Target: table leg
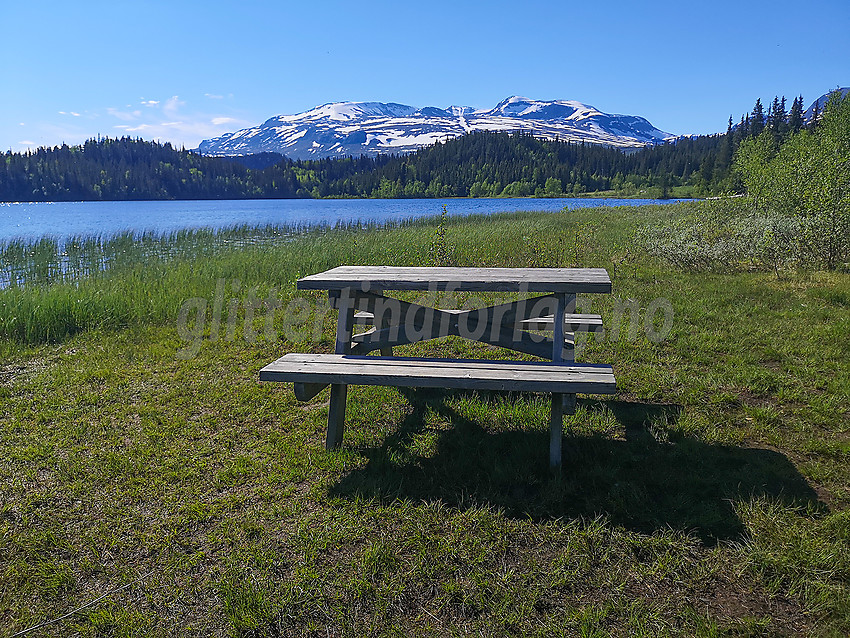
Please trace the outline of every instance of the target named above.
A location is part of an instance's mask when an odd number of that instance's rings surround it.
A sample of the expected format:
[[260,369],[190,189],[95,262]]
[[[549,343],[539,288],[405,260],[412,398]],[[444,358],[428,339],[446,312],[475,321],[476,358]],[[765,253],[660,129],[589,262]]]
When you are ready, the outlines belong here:
[[[383,312],[378,320],[375,327],[380,330],[383,330],[391,327],[392,316],[387,316],[391,313]],[[389,357],[393,356],[393,350],[392,346],[388,346],[380,348],[380,355]],[[383,295],[383,290],[378,290],[374,293],[378,295]]]
[[[570,338],[573,346],[564,348],[562,361],[571,363],[575,363],[576,332],[564,332],[564,338]],[[576,394],[563,394],[563,413],[567,415],[571,415],[575,413],[576,399]],[[565,312],[571,313],[576,311],[576,295],[568,295],[566,299],[566,305]]]
[[[347,385],[332,384],[328,417],[328,425],[326,443],[326,449],[330,450],[339,447],[343,439],[347,393]],[[354,301],[346,289],[340,297],[339,315],[337,325],[335,351],[338,354],[346,354],[350,353],[354,319]]]
[[[575,394],[552,393],[550,424],[550,469],[555,470],[560,469],[562,457],[563,420],[564,404],[575,400]],[[567,353],[565,346],[565,316],[568,303],[575,299],[575,295],[558,294],[556,308],[554,313],[552,362],[557,363],[573,360],[573,352]]]

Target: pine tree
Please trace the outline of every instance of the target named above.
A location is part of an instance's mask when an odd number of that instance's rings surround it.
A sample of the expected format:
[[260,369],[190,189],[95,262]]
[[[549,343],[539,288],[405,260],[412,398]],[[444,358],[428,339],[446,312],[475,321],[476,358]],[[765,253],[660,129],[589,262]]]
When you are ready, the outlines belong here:
[[740,128],[741,132],[741,140],[748,138],[751,134],[751,122],[749,114],[748,114],[742,117]]
[[780,102],[778,96],[775,96],[773,101],[769,108],[768,115],[768,127],[778,131],[782,120],[780,112]]
[[796,134],[803,126],[803,99],[801,95],[794,99],[789,116],[789,129]]
[[759,97],[756,101],[752,114],[749,129],[752,136],[757,136],[764,130],[765,124],[765,119],[763,106]]
[[808,130],[814,131],[817,127],[818,122],[820,114],[819,111],[819,102],[816,100],[813,106],[813,111],[812,116],[808,124]]

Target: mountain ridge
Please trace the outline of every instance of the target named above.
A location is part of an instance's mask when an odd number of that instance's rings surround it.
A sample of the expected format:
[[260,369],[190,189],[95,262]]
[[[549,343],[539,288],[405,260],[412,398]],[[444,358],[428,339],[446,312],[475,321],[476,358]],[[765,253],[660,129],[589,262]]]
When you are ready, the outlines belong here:
[[328,157],[410,153],[429,145],[476,131],[506,131],[528,133],[540,138],[589,143],[622,148],[638,148],[675,139],[674,135],[657,129],[645,118],[632,115],[607,114],[587,104],[572,100],[535,100],[519,96],[510,96],[489,110],[453,105],[443,109],[431,106],[421,108],[395,103],[369,102],[331,102],[294,115],[277,115],[256,126],[202,141],[197,150],[206,155],[227,156],[266,152],[280,153],[292,159],[320,159]]
[[810,121],[814,113],[815,108],[817,108],[818,112],[822,114],[830,97],[833,93],[838,92],[842,97],[850,91],[850,87],[839,87],[822,95],[813,102],[804,113],[804,121]]

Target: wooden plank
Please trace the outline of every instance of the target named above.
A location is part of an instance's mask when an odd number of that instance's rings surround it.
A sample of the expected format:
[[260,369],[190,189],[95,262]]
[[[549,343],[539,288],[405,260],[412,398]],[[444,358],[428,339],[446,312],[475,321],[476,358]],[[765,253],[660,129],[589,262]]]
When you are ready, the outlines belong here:
[[352,335],[354,323],[354,309],[353,300],[343,300],[343,307],[340,308],[337,326],[335,342],[335,352],[338,354],[346,354],[350,351]]
[[564,325],[566,309],[570,300],[566,294],[559,294],[557,297],[557,306],[554,314],[553,325],[552,349],[551,360],[558,363],[563,362],[565,352],[564,342],[565,336]]
[[289,376],[302,375],[304,382],[311,382],[311,377],[317,377],[316,382],[332,382],[343,376],[355,376],[362,374],[386,375],[403,380],[408,377],[429,376],[436,378],[446,377],[451,381],[452,373],[456,371],[482,378],[510,379],[523,378],[533,382],[553,380],[564,381],[609,379],[613,373],[610,366],[597,364],[555,364],[551,362],[498,360],[459,360],[455,359],[435,360],[424,358],[388,358],[351,355],[317,354],[306,360],[287,355],[261,369],[261,380],[274,381],[290,381]]
[[[354,322],[358,325],[374,325],[375,320],[373,312],[363,311],[359,311],[354,316]],[[442,313],[459,314],[467,311],[466,310],[452,309],[434,309]]]
[[[551,312],[557,308],[557,295],[545,295],[472,310],[446,311],[369,293],[334,295],[331,290],[331,301],[339,305],[349,303],[353,300],[354,306],[374,315],[380,315],[385,325],[389,324],[390,318],[394,322],[391,327],[380,330],[372,330],[354,337],[355,346],[351,353],[364,354],[373,350],[453,335],[467,338],[547,359],[551,358],[551,340],[541,335],[532,336],[518,328],[514,328],[520,320],[542,316],[547,310]],[[564,348],[573,345],[564,341]]]
[[[553,339],[539,335],[533,336],[529,333],[506,326],[502,326],[496,338],[492,336],[489,324],[482,337],[478,341],[499,347],[550,360],[553,349]],[[572,343],[568,344],[562,339],[562,349],[572,348]]]
[[316,365],[343,363],[383,366],[394,366],[415,369],[426,367],[446,370],[450,371],[458,366],[471,369],[514,368],[519,371],[541,369],[581,372],[588,374],[610,374],[613,368],[607,364],[574,363],[566,364],[555,364],[549,361],[537,361],[502,359],[449,359],[422,357],[397,357],[387,358],[357,355],[340,355],[324,353],[289,353],[266,366],[267,369],[278,364],[290,366],[295,364]]
[[300,401],[308,401],[320,393],[329,384],[320,383],[316,384],[295,382],[294,389],[296,399]]
[[[347,396],[347,386],[343,383],[336,383],[331,385],[331,391],[326,444],[328,450],[338,447],[341,443],[343,438]],[[353,319],[355,310],[353,300],[349,298],[342,298],[337,324],[335,349],[336,355],[344,355],[350,352],[353,327]]]
[[[569,332],[598,332],[604,329],[601,316],[593,314],[571,314],[567,313],[565,316],[565,330]],[[537,330],[552,331],[554,324],[553,316],[547,316],[545,317],[528,319],[520,322],[520,326],[524,329],[531,330]]]
[[[375,328],[351,337],[354,345],[350,353],[362,355],[379,349],[383,352],[392,347],[449,336],[468,336],[475,333],[475,328],[463,334],[456,322],[443,327],[437,321],[427,329],[421,326],[408,326],[404,324],[380,330]],[[532,335],[523,331],[515,331],[512,327],[500,326],[494,338],[491,324],[485,322],[482,334],[476,341],[550,360],[552,351],[552,339],[541,335]],[[574,348],[573,337],[564,338],[564,349],[570,351]]]
[[458,268],[367,266],[340,266],[330,270],[300,279],[297,283],[297,288],[305,290],[340,290],[348,288],[354,291],[371,292],[380,290],[480,291],[507,292],[514,291],[576,293],[584,292],[611,293],[611,282],[607,270],[600,268]]
[[328,416],[328,425],[326,437],[326,449],[331,450],[340,446],[343,440],[347,395],[347,385],[335,384],[331,386],[331,393]]
[[405,321],[414,318],[417,325],[421,324],[424,316],[432,316],[435,322],[444,320],[452,321],[454,317],[467,313],[482,313],[481,316],[499,317],[502,323],[510,323],[545,316],[555,311],[556,303],[556,296],[552,294],[513,301],[487,307],[467,309],[439,309],[371,293],[353,293],[349,291],[342,295],[333,290],[329,292],[329,301],[332,308],[339,308],[345,299],[352,299],[355,307],[362,322],[371,314],[373,323],[375,314],[380,314],[389,319]]
[[[603,330],[603,324],[601,316],[596,314],[569,314],[565,314],[565,330],[571,332],[597,332]],[[525,319],[518,322],[519,327],[526,330],[539,330],[548,331],[553,329],[553,317],[549,315],[536,318]],[[362,325],[374,325],[374,314],[366,311],[360,311],[355,314],[354,319],[355,324]],[[459,314],[466,311],[454,309],[437,309],[442,312],[455,314]]]
[[424,358],[389,358],[323,354],[288,354],[260,370],[260,380],[265,381],[367,385],[504,390],[573,393],[607,394],[616,392],[616,384],[611,366],[586,364],[560,365],[547,362],[464,360],[436,360]]
[[[379,325],[375,327],[382,329],[387,329],[391,328],[392,322],[391,317],[384,313],[384,315],[379,318]],[[380,355],[385,357],[389,357],[393,356],[393,346],[385,346],[380,349]],[[375,293],[383,295],[383,291],[379,291],[381,292]]]

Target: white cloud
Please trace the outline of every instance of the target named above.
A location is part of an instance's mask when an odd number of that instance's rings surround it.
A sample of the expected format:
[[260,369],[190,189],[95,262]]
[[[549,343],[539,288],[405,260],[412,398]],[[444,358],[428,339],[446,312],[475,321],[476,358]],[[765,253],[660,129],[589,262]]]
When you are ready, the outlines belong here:
[[110,108],[107,113],[118,120],[112,127],[119,135],[130,134],[161,142],[170,142],[175,145],[196,148],[201,141],[254,124],[229,114],[203,112],[192,109],[186,101],[175,95],[163,102],[141,98],[141,104],[146,107],[143,111],[124,111]]
[[172,119],[179,109],[186,104],[184,101],[180,101],[179,97],[175,95],[168,99],[163,107],[162,111]]
[[162,143],[169,142],[176,147],[197,148],[201,141],[251,126],[256,122],[247,121],[225,102],[206,101],[212,98],[198,96],[196,104],[175,95],[165,100],[138,98],[133,108],[113,107],[89,110],[62,110],[50,120],[31,122],[20,122],[19,126],[27,128],[20,137],[25,139],[14,145],[19,152],[38,146],[48,147],[63,144],[79,144],[98,135],[120,136],[128,135]]
[[219,100],[224,99],[224,95],[206,93],[203,95],[209,99]]
[[127,111],[121,111],[117,109],[113,108],[107,108],[107,113],[112,116],[120,120],[127,121],[133,121],[137,119],[141,116],[141,111],[137,110],[129,112]]
[[38,121],[26,123],[26,139],[17,143],[13,150],[24,151],[35,146],[53,147],[64,143],[69,145],[80,144],[105,132],[103,128],[95,128],[88,122],[89,116],[79,119],[61,118],[53,122]]

